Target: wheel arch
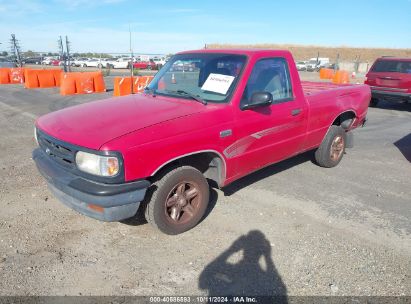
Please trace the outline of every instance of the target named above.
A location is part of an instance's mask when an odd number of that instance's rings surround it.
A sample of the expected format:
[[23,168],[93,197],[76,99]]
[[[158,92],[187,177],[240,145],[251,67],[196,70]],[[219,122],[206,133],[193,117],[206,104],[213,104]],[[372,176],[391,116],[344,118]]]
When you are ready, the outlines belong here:
[[223,156],[218,152],[214,150],[203,150],[199,151],[193,152],[178,156],[167,161],[158,167],[150,176],[155,179],[157,176],[161,176],[173,168],[186,165],[191,166],[197,169],[204,174],[207,179],[213,181],[219,188],[223,185],[226,178],[226,162]]
[[347,110],[337,115],[337,116],[333,121],[331,125],[341,126],[346,131],[350,129],[354,122],[357,117],[357,115],[355,111],[351,109],[349,110]]

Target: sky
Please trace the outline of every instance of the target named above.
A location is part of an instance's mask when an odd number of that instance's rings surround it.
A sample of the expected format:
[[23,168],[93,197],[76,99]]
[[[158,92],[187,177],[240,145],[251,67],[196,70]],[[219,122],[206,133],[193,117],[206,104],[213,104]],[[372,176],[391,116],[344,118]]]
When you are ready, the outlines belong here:
[[124,53],[130,50],[129,28],[132,33],[132,48],[135,53],[160,54],[172,53],[183,50],[202,48],[205,44],[214,43],[246,44],[263,43],[310,45],[368,47],[411,48],[411,0],[345,0],[341,1],[325,0],[298,1],[294,0],[277,1],[259,0],[250,1],[218,0],[197,1],[193,0],[155,1],[137,0],[0,0],[0,52],[9,49],[10,34],[14,33],[19,40],[23,51],[29,50],[58,52],[57,42],[58,37],[67,35],[71,43],[71,52],[87,52]]

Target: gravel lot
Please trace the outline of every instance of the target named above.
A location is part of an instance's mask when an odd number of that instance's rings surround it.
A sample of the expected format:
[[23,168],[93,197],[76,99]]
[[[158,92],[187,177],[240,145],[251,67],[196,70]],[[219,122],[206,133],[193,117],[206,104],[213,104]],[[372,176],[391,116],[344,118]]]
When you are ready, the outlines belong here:
[[[239,181],[226,189],[213,191],[210,211],[200,225],[185,234],[173,237],[160,234],[138,217],[124,223],[103,223],[78,214],[58,202],[49,192],[43,179],[39,175],[31,158],[31,153],[35,145],[33,138],[33,121],[39,115],[77,104],[110,97],[112,93],[64,97],[59,95],[57,89],[26,90],[16,85],[2,85],[0,89],[0,252],[0,295],[182,295],[249,294],[260,295],[277,294],[300,295],[411,295],[411,105],[394,105],[382,102],[378,108],[370,108],[367,127],[355,131],[355,148],[349,150],[338,167],[331,169],[320,168],[312,162],[313,156],[311,152],[269,167]],[[303,79],[311,80],[317,77],[315,73],[301,73]],[[112,88],[112,78],[107,78],[107,87]]]

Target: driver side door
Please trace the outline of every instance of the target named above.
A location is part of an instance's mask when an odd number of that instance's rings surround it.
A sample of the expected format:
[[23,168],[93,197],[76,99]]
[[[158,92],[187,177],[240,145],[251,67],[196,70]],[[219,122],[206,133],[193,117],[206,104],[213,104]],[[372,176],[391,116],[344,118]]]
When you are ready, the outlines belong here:
[[268,92],[273,95],[272,105],[237,111],[233,132],[236,136],[237,141],[224,151],[225,157],[235,159],[237,176],[241,176],[258,169],[296,154],[304,138],[306,109],[304,101],[294,97],[287,59],[279,58],[264,58],[257,61],[249,78],[243,94],[240,106],[248,103],[253,93],[260,92]]

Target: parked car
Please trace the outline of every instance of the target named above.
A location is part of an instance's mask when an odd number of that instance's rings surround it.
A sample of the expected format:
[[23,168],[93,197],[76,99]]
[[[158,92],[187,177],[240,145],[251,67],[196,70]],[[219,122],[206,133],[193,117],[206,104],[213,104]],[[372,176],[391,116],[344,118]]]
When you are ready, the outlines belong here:
[[297,61],[296,64],[297,70],[300,71],[305,71],[307,68],[307,61]]
[[[81,57],[79,58],[74,58],[72,62],[71,63],[72,66],[77,67],[82,67],[84,66],[85,62],[89,61],[89,58]],[[86,67],[87,65],[87,64],[85,65]]]
[[42,63],[43,59],[42,57],[30,57],[22,59],[22,63],[25,64],[34,64],[38,65]]
[[196,68],[196,64],[192,62],[175,61],[177,62],[172,63],[174,64],[170,67],[170,71],[176,71],[189,72],[193,72]]
[[110,67],[114,69],[121,69],[119,68],[125,69],[130,67],[131,58],[120,58],[116,60],[111,60],[107,61],[107,67]]
[[156,64],[156,68],[159,70],[161,67],[165,65],[166,61],[165,57],[160,57],[162,58],[153,58],[153,62]]
[[50,65],[57,66],[61,66],[65,63],[64,62],[58,59],[54,59],[50,61]]
[[372,97],[370,104],[372,106],[376,106],[381,99],[393,102],[406,102],[411,103],[411,58],[382,57],[376,60],[367,74],[364,83],[371,87]]
[[321,58],[312,58],[307,62],[306,66],[306,70],[309,71],[318,71],[322,68],[324,68],[328,66],[330,62],[329,58],[323,58],[319,57]]
[[52,61],[56,59],[53,57],[44,57],[44,58],[41,62],[42,65],[51,65]]
[[101,68],[107,65],[100,59],[93,58],[83,62],[82,67],[94,67]]
[[10,59],[8,58],[0,57],[0,68],[11,68],[16,67],[16,63]]
[[[193,228],[204,216],[210,198],[209,183],[223,187],[252,172],[309,150],[315,149],[315,159],[321,167],[333,167],[339,164],[347,148],[352,146],[353,130],[364,124],[371,95],[369,85],[338,85],[325,83],[301,82],[291,52],[270,50],[202,50],[179,53],[170,59],[171,64],[159,71],[146,89],[146,93],[87,103],[44,115],[36,120],[35,133],[39,147],[33,151],[33,159],[54,194],[66,205],[88,216],[105,221],[120,221],[134,216],[140,205],[149,223],[166,234],[178,234]],[[199,72],[186,77],[185,73],[168,70],[175,62],[198,62]]]
[[147,61],[137,61],[133,63],[133,67],[137,69],[146,69],[150,70],[155,69],[157,68],[156,64],[153,60],[149,60]]

